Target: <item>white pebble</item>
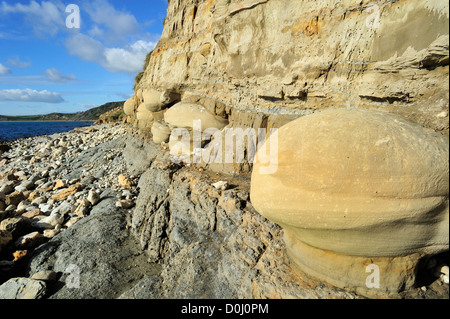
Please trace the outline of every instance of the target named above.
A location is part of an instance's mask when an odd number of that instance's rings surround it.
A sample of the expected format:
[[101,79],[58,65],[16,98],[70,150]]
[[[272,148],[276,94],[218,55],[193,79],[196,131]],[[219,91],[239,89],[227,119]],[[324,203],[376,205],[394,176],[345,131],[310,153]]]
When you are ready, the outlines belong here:
[[223,191],[227,189],[228,185],[229,184],[225,181],[220,181],[211,185],[217,189],[223,190]]
[[443,111],[437,115],[436,116],[436,117],[441,118],[446,118],[448,116],[448,112],[447,111]]
[[88,195],[87,199],[92,205],[96,205],[100,200],[100,195],[94,190],[90,190]]

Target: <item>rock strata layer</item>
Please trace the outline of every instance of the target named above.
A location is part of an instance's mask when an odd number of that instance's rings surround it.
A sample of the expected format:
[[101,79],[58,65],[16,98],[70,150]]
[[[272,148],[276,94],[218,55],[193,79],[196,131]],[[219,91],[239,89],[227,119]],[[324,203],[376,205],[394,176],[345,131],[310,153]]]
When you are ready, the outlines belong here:
[[[133,100],[135,110],[142,103],[147,103],[149,111],[170,107],[177,102],[195,99],[215,115],[225,115],[233,127],[281,127],[286,117],[295,118],[326,108],[356,107],[367,109],[382,109],[406,117],[415,122],[448,135],[449,13],[448,2],[443,0],[429,2],[413,1],[322,1],[278,0],[256,1],[228,0],[183,0],[169,2],[162,36],[156,47],[150,54],[142,77],[137,84]],[[131,119],[137,119],[133,109],[127,102],[126,110]],[[164,94],[172,97],[161,103]]]
[[[198,152],[218,153],[220,137],[206,139],[200,146],[184,141],[179,144],[177,125],[192,127],[192,121],[208,114],[221,122],[204,120],[202,130],[222,127],[222,138],[227,128],[272,130],[303,116],[330,108],[378,109],[402,116],[414,122],[448,136],[449,75],[448,20],[448,1],[436,0],[431,3],[412,1],[373,1],[369,3],[351,0],[334,2],[326,1],[275,0],[259,1],[225,0],[181,0],[169,2],[162,36],[155,49],[148,54],[142,75],[136,83],[134,96],[125,103],[124,110],[128,116],[125,121],[144,131],[155,131],[155,142],[167,143],[167,137],[154,122],[177,121],[170,129],[174,139],[169,148],[184,161]],[[216,172],[238,174],[251,172],[253,161],[249,157],[238,163],[206,156],[199,159],[203,167]],[[182,105],[197,105],[196,110],[175,111]],[[249,154],[253,151],[246,144],[241,152]]]

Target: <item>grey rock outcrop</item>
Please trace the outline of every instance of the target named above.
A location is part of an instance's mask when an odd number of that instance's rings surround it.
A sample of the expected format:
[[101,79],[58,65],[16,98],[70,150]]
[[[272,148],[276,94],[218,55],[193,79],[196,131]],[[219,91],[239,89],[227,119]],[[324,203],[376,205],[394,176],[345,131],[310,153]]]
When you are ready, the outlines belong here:
[[[33,274],[41,271],[50,270],[63,274],[59,281],[60,289],[50,297],[56,299],[92,299],[116,298],[121,291],[121,289],[126,290],[128,284],[132,288],[136,268],[143,267],[150,275],[152,267],[159,270],[159,266],[146,263],[145,258],[140,260],[140,264],[138,267],[136,256],[140,254],[133,244],[133,239],[129,237],[126,228],[126,216],[120,209],[115,209],[115,194],[110,194],[94,207],[90,216],[82,219],[70,228],[36,250],[29,266],[29,273]],[[72,277],[78,281],[74,286]]]

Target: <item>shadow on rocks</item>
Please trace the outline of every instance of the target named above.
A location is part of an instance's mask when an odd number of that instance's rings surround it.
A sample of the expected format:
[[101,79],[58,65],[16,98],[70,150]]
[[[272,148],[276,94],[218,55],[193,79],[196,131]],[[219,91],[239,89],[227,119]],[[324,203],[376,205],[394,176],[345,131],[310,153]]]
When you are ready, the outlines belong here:
[[115,208],[116,194],[112,191],[106,191],[101,196],[102,200],[93,208],[90,216],[84,218],[37,249],[31,257],[28,266],[28,276],[43,270],[52,270],[60,275],[58,280],[48,292],[48,297],[52,299],[107,299],[116,298],[135,285],[138,281],[147,276],[156,274],[160,272],[160,265],[148,263],[145,254],[140,250],[133,237],[129,235],[126,221],[128,211]]

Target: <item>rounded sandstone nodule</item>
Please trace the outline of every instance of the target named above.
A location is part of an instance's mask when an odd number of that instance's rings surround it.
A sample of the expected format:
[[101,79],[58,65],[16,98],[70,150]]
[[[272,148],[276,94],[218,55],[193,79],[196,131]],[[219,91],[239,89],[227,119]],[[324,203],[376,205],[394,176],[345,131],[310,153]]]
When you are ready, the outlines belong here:
[[153,137],[153,141],[158,144],[160,144],[163,142],[168,142],[170,137],[171,131],[170,127],[166,124],[162,122],[154,122],[152,126],[151,130]]
[[129,116],[133,115],[135,111],[135,98],[133,97],[129,99],[124,103],[123,109],[124,107],[124,113]]
[[[380,111],[349,109],[334,109],[320,112],[300,118],[285,125],[278,130],[278,168],[274,174],[261,174],[259,169],[265,165],[256,160],[253,169],[251,185],[251,198],[253,206],[260,214],[284,228],[288,254],[295,265],[307,273],[340,287],[352,288],[370,295],[376,292],[396,292],[414,285],[415,269],[420,258],[441,252],[449,249],[449,210],[448,205],[449,183],[449,143],[448,138],[396,115]],[[370,274],[366,272],[369,260],[377,260],[381,287],[369,291],[364,279]]]

